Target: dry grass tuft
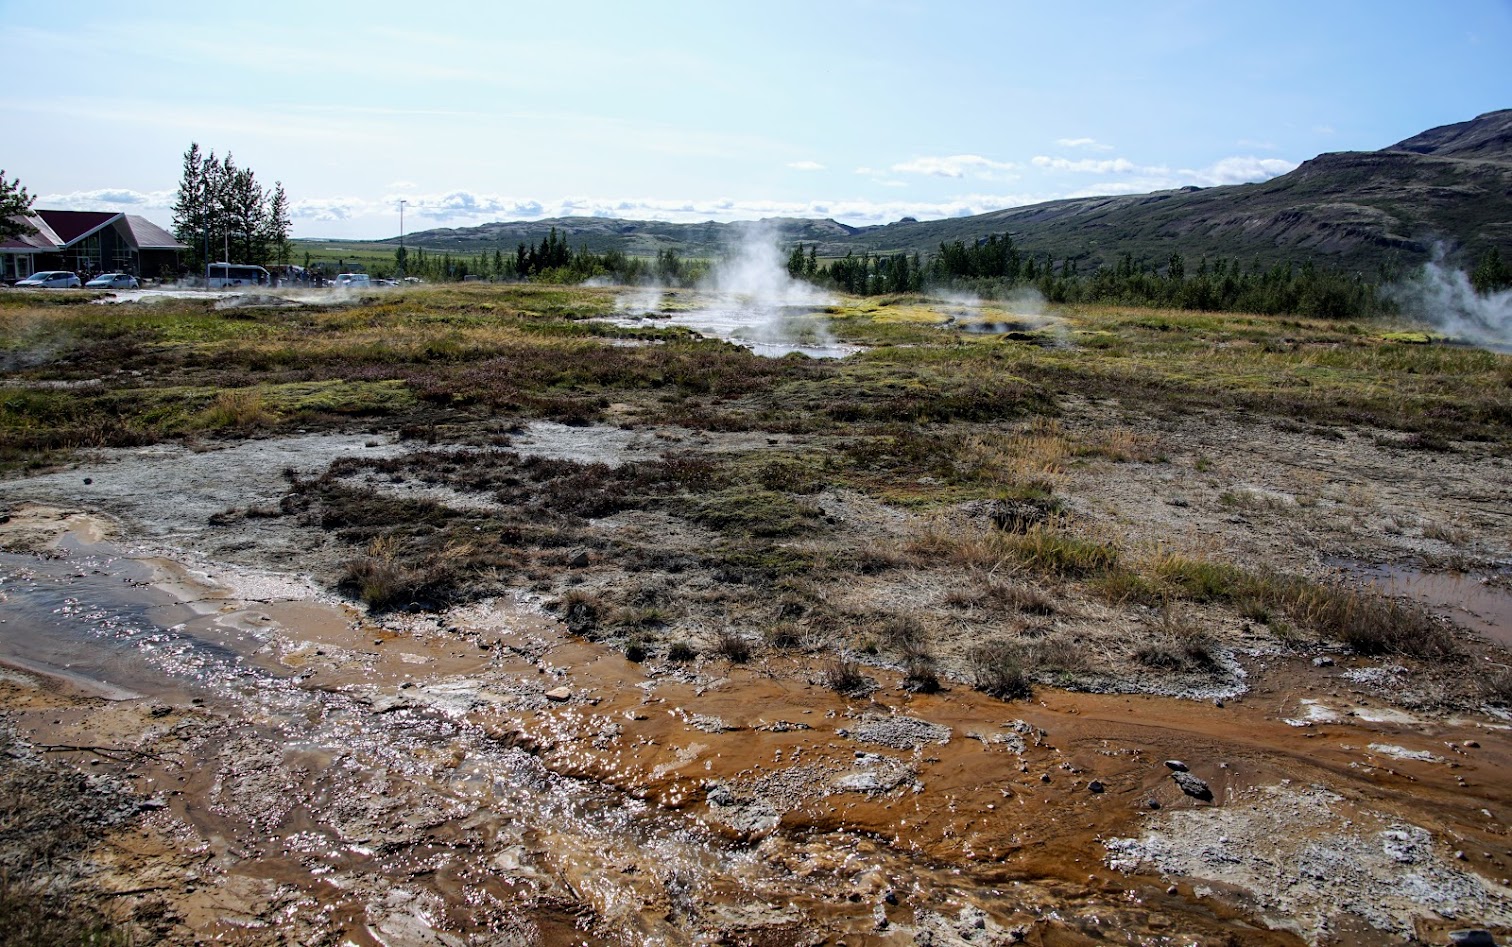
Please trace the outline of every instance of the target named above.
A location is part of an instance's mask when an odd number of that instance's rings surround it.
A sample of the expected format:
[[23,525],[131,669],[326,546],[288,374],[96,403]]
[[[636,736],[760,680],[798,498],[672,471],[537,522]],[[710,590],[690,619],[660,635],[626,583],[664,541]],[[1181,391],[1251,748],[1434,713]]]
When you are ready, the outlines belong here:
[[1188,616],[1168,608],[1162,611],[1153,639],[1135,648],[1132,656],[1136,662],[1151,669],[1179,672],[1211,672],[1220,669],[1218,642],[1212,633],[1198,624]]
[[847,655],[840,655],[827,662],[822,671],[822,679],[826,687],[842,695],[859,696],[868,693],[875,688],[875,681],[862,673],[860,664]]
[[966,662],[975,687],[979,690],[1004,700],[1029,699],[1033,694],[1033,685],[1025,670],[1020,649],[1012,643],[1004,640],[995,640],[974,646],[966,653]]

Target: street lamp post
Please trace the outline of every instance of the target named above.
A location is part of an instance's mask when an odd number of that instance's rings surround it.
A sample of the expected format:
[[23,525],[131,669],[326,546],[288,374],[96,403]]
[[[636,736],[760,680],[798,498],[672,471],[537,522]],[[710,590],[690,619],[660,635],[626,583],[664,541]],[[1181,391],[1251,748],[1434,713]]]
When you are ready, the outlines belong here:
[[408,200],[399,199],[400,229],[400,243],[399,262],[398,269],[401,283],[405,277],[405,272],[406,254],[404,240],[404,208]]

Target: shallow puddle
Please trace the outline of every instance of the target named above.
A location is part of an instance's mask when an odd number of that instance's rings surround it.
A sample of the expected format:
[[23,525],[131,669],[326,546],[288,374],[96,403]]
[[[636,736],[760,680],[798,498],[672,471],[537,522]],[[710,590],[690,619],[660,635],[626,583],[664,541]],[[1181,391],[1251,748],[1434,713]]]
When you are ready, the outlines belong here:
[[1344,575],[1369,583],[1389,595],[1410,598],[1435,611],[1445,613],[1457,623],[1480,634],[1505,647],[1512,647],[1512,590],[1493,583],[1497,576],[1468,574],[1429,574],[1403,566],[1350,564],[1340,566]]

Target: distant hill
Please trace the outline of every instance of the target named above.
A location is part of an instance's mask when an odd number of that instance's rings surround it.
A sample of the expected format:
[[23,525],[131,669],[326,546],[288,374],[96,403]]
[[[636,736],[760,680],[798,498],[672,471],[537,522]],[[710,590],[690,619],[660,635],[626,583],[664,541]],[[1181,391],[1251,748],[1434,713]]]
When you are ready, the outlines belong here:
[[[781,218],[765,221],[784,243],[817,244],[820,256],[843,256],[846,252],[934,252],[942,241],[975,241],[993,233],[1009,233],[1025,251],[1077,260],[1082,269],[1115,262],[1123,253],[1156,264],[1178,251],[1190,259],[1232,257],[1268,264],[1312,260],[1372,273],[1383,265],[1414,266],[1430,258],[1434,242],[1444,241],[1473,259],[1494,245],[1512,259],[1512,112],[1510,108],[1423,132],[1380,151],[1323,154],[1278,177],[1262,183],[1165,191],[1139,195],[1066,199],[961,218],[919,222],[909,219],[882,226],[853,228],[830,220]],[[736,241],[754,222],[684,224],[599,218],[560,218],[418,232],[407,236],[409,245],[467,253],[539,242],[553,226],[572,246],[648,255],[667,248],[684,255],[707,256]]]
[[[784,242],[818,243],[824,246],[839,245],[860,230],[831,220],[773,218],[763,221],[683,223],[591,217],[568,217],[528,221],[496,222],[473,227],[433,229],[406,235],[406,244],[431,250],[470,253],[499,248],[511,253],[519,243],[540,243],[553,228],[575,249],[583,246],[597,253],[617,248],[628,254],[650,256],[662,250],[673,250],[683,256],[708,256],[739,242],[745,232],[760,225],[773,228]],[[398,245],[396,238],[381,243]]]

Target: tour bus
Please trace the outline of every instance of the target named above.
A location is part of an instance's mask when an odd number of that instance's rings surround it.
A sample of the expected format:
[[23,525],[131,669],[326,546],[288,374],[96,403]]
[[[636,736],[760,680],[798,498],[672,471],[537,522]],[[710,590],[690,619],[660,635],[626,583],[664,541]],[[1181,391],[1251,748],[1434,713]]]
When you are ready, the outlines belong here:
[[270,284],[270,273],[264,267],[255,265],[234,265],[226,263],[213,263],[209,265],[208,284],[209,288],[220,288],[236,286],[266,286]]

